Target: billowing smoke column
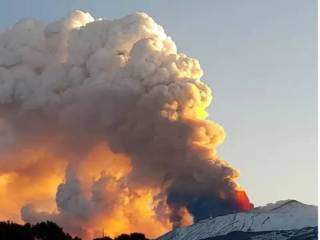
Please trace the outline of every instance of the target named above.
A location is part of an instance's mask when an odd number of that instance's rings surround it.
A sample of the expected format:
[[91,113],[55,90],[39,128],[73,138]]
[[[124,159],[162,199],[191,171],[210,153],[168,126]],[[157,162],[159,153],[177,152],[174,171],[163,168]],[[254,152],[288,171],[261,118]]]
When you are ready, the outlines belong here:
[[49,219],[63,225],[66,230],[88,238],[103,229],[110,234],[132,231],[144,231],[150,236],[156,236],[171,228],[212,216],[251,209],[251,205],[245,193],[235,181],[239,173],[226,162],[217,157],[216,147],[223,142],[225,135],[222,126],[206,119],[206,109],[211,100],[211,90],[201,81],[202,71],[197,60],[177,52],[175,44],[149,16],[141,12],[114,20],[94,19],[90,14],[75,10],[69,17],[46,25],[36,20],[23,20],[0,35],[0,193],[6,196],[0,203],[0,218],[20,219],[16,209],[21,208],[22,220],[33,222]]

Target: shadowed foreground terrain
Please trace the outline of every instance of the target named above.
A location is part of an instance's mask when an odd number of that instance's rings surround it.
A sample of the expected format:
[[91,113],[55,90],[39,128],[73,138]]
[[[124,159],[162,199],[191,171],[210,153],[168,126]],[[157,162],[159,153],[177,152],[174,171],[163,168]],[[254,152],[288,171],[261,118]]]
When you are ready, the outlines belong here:
[[[56,224],[50,221],[38,223],[34,225],[27,223],[23,225],[17,224],[9,221],[7,222],[0,222],[0,240],[82,240],[78,237],[71,237],[68,233],[64,233],[63,229]],[[252,232],[234,231],[222,236],[211,237],[207,238],[201,238],[201,240],[264,240],[268,239],[281,240],[316,240],[318,235],[318,227],[305,227],[305,228],[293,230],[271,231]],[[141,233],[132,233],[130,234],[122,234],[114,238],[108,237],[108,236],[96,238],[92,240],[150,240]]]
[[[7,221],[8,222],[0,222],[0,240],[36,240],[34,239],[41,240],[82,240],[78,237],[71,237],[68,233],[64,233],[63,229],[56,224],[50,221],[38,223],[34,225],[32,225],[29,223],[22,225]],[[115,238],[114,239],[109,237],[96,238],[93,240],[148,240],[144,234],[138,233],[133,233],[129,234],[122,234]]]

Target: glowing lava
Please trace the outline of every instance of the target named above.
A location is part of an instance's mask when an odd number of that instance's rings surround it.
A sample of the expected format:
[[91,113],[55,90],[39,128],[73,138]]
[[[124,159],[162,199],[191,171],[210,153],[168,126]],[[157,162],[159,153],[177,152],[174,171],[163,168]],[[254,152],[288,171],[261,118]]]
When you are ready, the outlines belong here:
[[253,207],[252,203],[250,203],[249,199],[245,191],[243,190],[237,190],[235,193],[236,203],[237,201],[238,206],[240,211],[250,211]]

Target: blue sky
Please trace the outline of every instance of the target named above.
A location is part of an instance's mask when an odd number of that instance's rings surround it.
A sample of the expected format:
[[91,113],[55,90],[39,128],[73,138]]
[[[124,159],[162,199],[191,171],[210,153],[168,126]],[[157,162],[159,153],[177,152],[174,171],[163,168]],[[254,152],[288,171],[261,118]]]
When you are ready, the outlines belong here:
[[199,59],[205,74],[203,80],[213,88],[214,100],[209,109],[209,117],[224,126],[227,133],[226,141],[219,149],[219,155],[241,171],[240,183],[245,187],[252,201],[257,205],[282,199],[292,198],[313,204],[317,204],[317,83],[316,0],[269,0],[265,1],[253,0],[179,0],[143,1],[119,0],[115,1],[103,0],[30,0],[26,1],[16,0],[0,0],[0,31],[23,18],[34,18],[49,22],[67,15],[73,10],[78,9],[90,12],[94,17],[115,18],[139,11],[147,12],[161,25],[177,44],[178,50],[192,57]]

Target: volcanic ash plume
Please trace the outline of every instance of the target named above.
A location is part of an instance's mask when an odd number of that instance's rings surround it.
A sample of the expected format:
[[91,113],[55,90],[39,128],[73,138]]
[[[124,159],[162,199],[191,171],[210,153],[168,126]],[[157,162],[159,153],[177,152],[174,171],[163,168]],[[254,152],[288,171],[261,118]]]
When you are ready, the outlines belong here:
[[70,16],[47,25],[35,20],[24,20],[0,34],[0,194],[0,218],[18,221],[21,217],[24,221],[33,222],[49,219],[60,224],[68,231],[86,238],[99,235],[103,230],[112,236],[123,232],[142,231],[152,238],[172,228],[212,216],[251,209],[251,205],[245,193],[235,181],[240,173],[216,155],[216,147],[223,142],[225,135],[222,126],[206,119],[206,110],[211,100],[211,90],[201,81],[202,71],[198,61],[178,52],[174,43],[151,17],[141,12],[115,20],[95,19],[88,13],[75,11]]

